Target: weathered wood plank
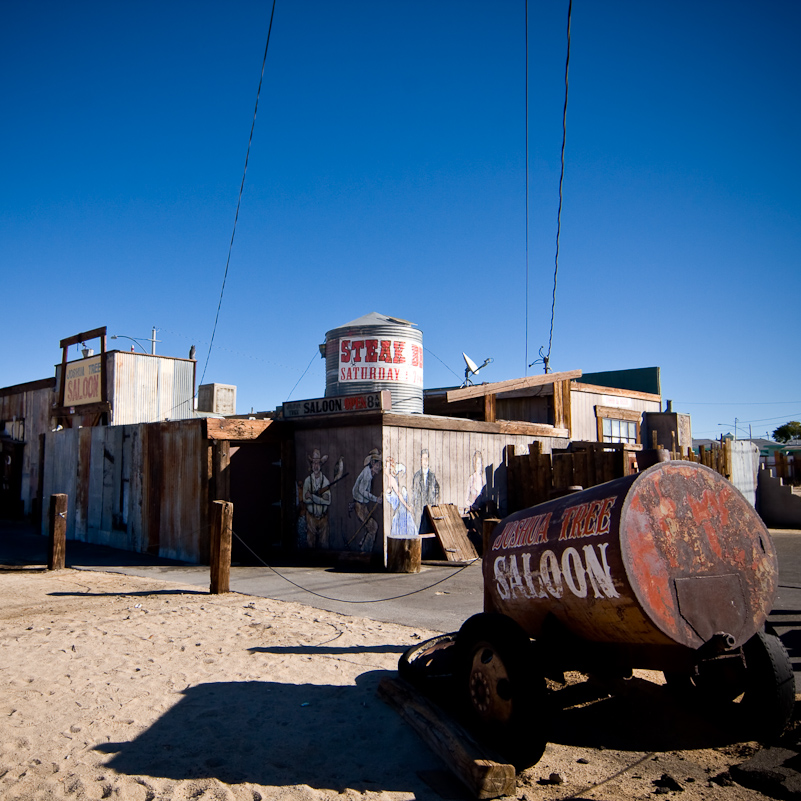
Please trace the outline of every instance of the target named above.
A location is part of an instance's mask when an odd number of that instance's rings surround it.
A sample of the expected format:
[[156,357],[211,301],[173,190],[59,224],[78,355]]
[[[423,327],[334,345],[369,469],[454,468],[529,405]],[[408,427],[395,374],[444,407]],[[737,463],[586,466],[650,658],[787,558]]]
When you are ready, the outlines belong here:
[[581,370],[550,373],[498,382],[489,383],[476,386],[472,386],[448,391],[447,398],[449,402],[498,393],[506,391],[542,385],[553,384],[559,381],[575,379],[581,376]]
[[442,504],[440,505],[426,505],[425,510],[441,545],[448,561],[468,561],[479,557],[472,543],[467,536],[467,530],[456,506],[452,504]]
[[258,439],[275,422],[271,419],[252,420],[208,418],[206,422],[206,434],[208,439],[221,440],[251,440]]
[[440,417],[425,415],[406,415],[390,413],[386,413],[381,416],[381,422],[386,426],[392,426],[423,429],[427,431],[461,431],[473,433],[498,434],[517,436],[563,438],[568,438],[568,430],[556,428],[547,424],[500,420],[493,423],[457,418]]
[[479,799],[490,799],[515,794],[515,771],[513,766],[491,760],[465,729],[402,680],[385,678],[379,683],[378,694],[386,702],[403,718],[446,764],[458,779]]

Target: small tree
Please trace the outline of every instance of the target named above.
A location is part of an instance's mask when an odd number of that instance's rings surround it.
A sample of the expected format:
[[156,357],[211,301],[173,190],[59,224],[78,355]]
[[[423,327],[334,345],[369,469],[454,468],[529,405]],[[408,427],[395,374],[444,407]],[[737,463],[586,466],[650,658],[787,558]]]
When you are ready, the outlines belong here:
[[795,421],[790,421],[780,426],[774,430],[773,435],[774,439],[778,442],[786,443],[797,439],[801,439],[801,422]]

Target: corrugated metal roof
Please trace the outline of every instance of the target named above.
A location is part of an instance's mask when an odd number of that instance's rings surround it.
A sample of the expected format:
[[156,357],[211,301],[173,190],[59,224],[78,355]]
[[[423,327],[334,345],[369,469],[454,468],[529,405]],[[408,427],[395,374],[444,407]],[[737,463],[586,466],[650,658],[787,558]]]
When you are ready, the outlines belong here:
[[417,324],[401,318],[387,316],[377,312],[371,312],[361,317],[330,330],[337,330],[340,328],[368,326],[387,324],[415,326]]

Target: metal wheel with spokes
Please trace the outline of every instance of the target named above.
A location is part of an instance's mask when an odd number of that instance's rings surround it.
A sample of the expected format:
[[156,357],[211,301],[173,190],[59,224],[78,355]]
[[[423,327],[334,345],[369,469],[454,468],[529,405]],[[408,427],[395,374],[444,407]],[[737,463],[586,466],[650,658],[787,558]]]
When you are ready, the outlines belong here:
[[544,710],[546,693],[544,679],[537,670],[531,641],[518,625],[504,615],[485,613],[471,617],[462,627],[456,637],[456,678],[469,725],[477,737],[505,757],[518,769],[528,768],[540,759],[547,741],[544,724],[548,717]]

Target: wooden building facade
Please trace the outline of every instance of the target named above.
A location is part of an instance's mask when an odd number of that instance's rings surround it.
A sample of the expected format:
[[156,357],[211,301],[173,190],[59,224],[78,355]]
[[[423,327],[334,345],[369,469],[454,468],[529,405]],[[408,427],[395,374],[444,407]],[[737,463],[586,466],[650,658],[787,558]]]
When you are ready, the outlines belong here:
[[0,487],[0,515],[8,517],[36,516],[39,510],[41,464],[44,432],[50,429],[52,408],[54,400],[55,378],[49,378],[8,387],[0,389],[0,456],[2,460],[2,483]]
[[388,537],[409,538],[426,529],[423,507],[433,504],[453,504],[463,513],[484,507],[505,514],[507,502],[506,455],[516,449],[526,450],[535,441],[544,452],[568,445],[564,433],[547,426],[524,423],[491,423],[367,411],[344,416],[326,415],[299,421],[223,419],[192,420],[121,426],[98,426],[49,432],[45,438],[43,498],[55,493],[68,494],[67,538],[196,563],[208,562],[210,502],[229,499],[234,505],[235,557],[244,561],[266,558],[280,548],[284,552],[373,554],[379,562],[385,555]]

